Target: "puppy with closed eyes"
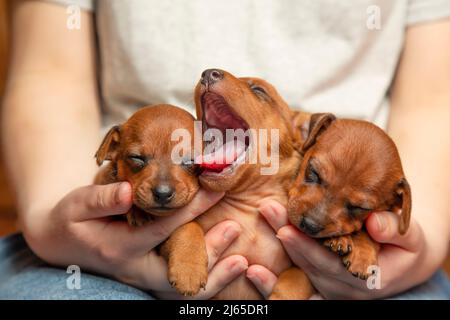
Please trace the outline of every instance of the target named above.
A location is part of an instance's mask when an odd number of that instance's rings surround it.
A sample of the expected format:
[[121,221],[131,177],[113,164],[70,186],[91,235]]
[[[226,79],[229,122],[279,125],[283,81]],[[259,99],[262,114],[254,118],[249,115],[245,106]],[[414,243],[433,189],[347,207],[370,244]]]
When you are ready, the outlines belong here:
[[370,266],[377,265],[377,259],[379,244],[373,241],[364,229],[364,222],[371,212],[390,211],[398,214],[400,221],[398,233],[405,234],[409,226],[411,209],[411,191],[403,171],[400,158],[395,144],[383,130],[368,122],[348,119],[337,119],[333,114],[312,114],[307,122],[308,133],[301,149],[303,157],[298,176],[289,192],[288,213],[290,222],[308,235],[322,240],[324,245],[341,256],[345,267],[356,277],[366,280],[370,273]]
[[[169,105],[157,105],[142,108],[130,117],[124,124],[112,127],[106,135],[96,154],[97,164],[101,165],[106,160],[111,161],[100,170],[95,179],[94,184],[105,184],[122,181],[129,181],[132,187],[133,204],[126,217],[130,225],[138,227],[156,217],[168,216],[189,203],[199,189],[198,176],[200,172],[198,166],[193,162],[194,154],[181,158],[179,162],[173,161],[172,153],[179,144],[179,140],[173,142],[172,134],[175,130],[182,129],[188,131],[192,140],[187,142],[189,151],[195,150],[194,138],[195,134],[194,119],[192,115],[180,108]],[[205,287],[207,276],[207,255],[202,230],[196,222],[190,222],[176,229],[159,249],[161,255],[165,257],[168,263],[168,278],[178,292],[184,295],[192,295],[190,282],[194,282],[199,287]],[[192,261],[192,264],[185,264],[183,271],[178,268],[180,261]],[[193,247],[184,246],[185,241],[195,243]],[[195,254],[196,260],[191,260]]]

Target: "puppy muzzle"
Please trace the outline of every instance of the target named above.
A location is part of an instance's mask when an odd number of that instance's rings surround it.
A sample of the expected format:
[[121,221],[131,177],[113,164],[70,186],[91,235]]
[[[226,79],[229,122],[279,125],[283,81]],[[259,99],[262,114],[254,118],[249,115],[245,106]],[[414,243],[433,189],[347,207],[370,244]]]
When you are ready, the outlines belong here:
[[320,224],[315,221],[311,218],[303,216],[300,222],[299,227],[302,231],[311,236],[315,236],[325,228]]

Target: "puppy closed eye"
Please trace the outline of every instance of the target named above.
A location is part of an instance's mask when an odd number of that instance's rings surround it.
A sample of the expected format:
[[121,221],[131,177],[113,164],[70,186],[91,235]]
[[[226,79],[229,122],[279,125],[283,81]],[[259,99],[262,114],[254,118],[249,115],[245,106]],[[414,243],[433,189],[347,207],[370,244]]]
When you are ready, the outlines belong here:
[[311,165],[309,165],[305,175],[305,181],[306,183],[317,184],[321,184],[321,179],[319,175]]
[[129,155],[127,158],[128,162],[134,171],[135,170],[139,170],[146,166],[146,165],[148,161],[146,157],[139,155]]
[[372,211],[372,209],[353,205],[349,203],[346,206],[348,213],[353,216],[357,216],[359,215],[368,213]]
[[266,97],[267,95],[267,93],[264,88],[261,87],[256,85],[250,85],[250,89],[256,94],[260,96],[262,96]]

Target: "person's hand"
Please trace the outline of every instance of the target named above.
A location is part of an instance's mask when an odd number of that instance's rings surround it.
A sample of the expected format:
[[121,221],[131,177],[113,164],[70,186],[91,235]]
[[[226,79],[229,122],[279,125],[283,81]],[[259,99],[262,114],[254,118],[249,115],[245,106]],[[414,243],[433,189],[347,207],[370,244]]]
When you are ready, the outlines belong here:
[[[160,256],[153,249],[167,238],[178,227],[192,220],[212,206],[222,198],[223,193],[213,193],[200,190],[190,204],[168,217],[158,218],[155,222],[138,228],[130,227],[126,221],[114,219],[114,215],[121,215],[128,211],[132,203],[131,187],[128,182],[106,185],[92,185],[76,189],[61,200],[42,221],[32,224],[34,229],[24,230],[25,238],[34,251],[47,262],[64,267],[74,264],[79,265],[82,271],[91,271],[106,275],[145,290],[149,290],[158,297],[171,298],[181,298],[169,284],[167,278],[167,266],[165,260]],[[240,256],[231,256],[218,262],[222,252],[228,247],[239,234],[240,226],[234,221],[225,221],[215,226],[205,235],[210,271],[206,288],[193,298],[208,298],[214,295],[228,283],[244,271],[248,267],[246,259]]]
[[[424,234],[418,223],[412,218],[408,232],[401,237],[398,233],[398,218],[393,212],[380,212],[374,213],[366,220],[366,227],[371,237],[376,241],[382,244],[378,258],[378,263],[381,279],[381,289],[369,289],[366,281],[355,278],[348,272],[337,255],[331,252],[314,239],[310,238],[295,227],[289,224],[286,209],[280,204],[271,200],[263,202],[260,208],[260,212],[277,233],[293,263],[305,271],[315,287],[323,297],[331,299],[368,299],[386,297],[406,290],[426,280],[436,269],[436,263],[430,263],[425,257],[427,249]],[[247,271],[247,276],[265,297],[269,296],[277,280],[276,275],[266,268],[259,265],[250,265]]]

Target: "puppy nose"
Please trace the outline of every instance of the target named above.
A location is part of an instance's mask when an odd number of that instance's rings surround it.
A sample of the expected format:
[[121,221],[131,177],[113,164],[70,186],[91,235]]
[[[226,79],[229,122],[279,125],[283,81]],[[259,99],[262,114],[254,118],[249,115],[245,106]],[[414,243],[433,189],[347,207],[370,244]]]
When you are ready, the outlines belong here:
[[170,186],[166,185],[160,185],[152,189],[153,196],[155,201],[160,204],[163,205],[168,203],[172,199],[174,195],[174,191]]
[[217,69],[206,69],[201,75],[201,83],[204,85],[211,85],[223,79],[224,74],[223,73],[223,72]]
[[312,219],[308,217],[303,217],[301,221],[299,226],[301,230],[310,235],[314,235],[325,229]]

